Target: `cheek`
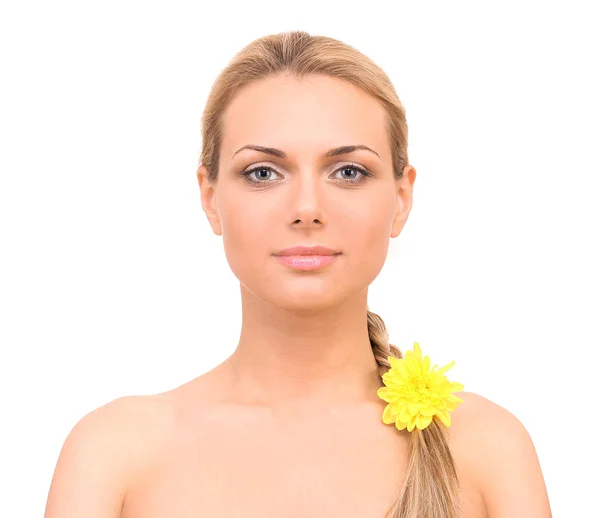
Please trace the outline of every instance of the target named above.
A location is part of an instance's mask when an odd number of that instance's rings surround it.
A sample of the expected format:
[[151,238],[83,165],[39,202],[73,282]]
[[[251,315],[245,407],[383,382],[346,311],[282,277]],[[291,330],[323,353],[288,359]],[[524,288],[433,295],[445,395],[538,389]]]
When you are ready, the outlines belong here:
[[273,243],[269,242],[270,222],[266,215],[261,213],[256,206],[250,208],[247,204],[233,202],[220,206],[220,213],[224,251],[230,267],[235,276],[241,280],[257,268],[258,263],[267,259]]
[[[393,209],[380,197],[374,197],[369,204],[353,204],[353,210],[339,215],[345,222],[346,237],[352,243],[353,247],[364,247],[366,251],[371,251],[373,255],[378,255],[387,250],[389,243],[393,213]],[[369,256],[369,253],[365,253],[364,256]]]
[[366,281],[368,285],[377,277],[384,265],[388,252],[390,240],[390,228],[388,218],[375,218],[372,212],[369,219],[364,222],[362,226],[356,226],[351,239],[352,248],[351,249],[352,255],[349,259],[351,262],[351,267],[353,271],[359,272],[363,282]]
[[386,260],[390,243],[391,221],[391,213],[388,207],[378,198],[378,203],[360,204],[354,203],[351,210],[347,210],[342,213],[336,214],[332,225],[336,229],[330,233],[335,237],[335,242],[346,252],[343,258],[344,269],[340,270],[343,282],[352,291],[360,291],[370,284],[380,273]]

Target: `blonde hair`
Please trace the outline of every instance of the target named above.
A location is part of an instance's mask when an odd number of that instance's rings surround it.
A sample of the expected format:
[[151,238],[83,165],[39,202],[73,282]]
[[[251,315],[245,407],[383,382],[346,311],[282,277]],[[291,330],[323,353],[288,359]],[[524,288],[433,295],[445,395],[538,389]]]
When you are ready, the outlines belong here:
[[[371,60],[354,48],[335,39],[323,36],[312,36],[304,31],[291,31],[266,36],[253,41],[237,53],[216,79],[210,91],[202,117],[202,147],[200,163],[206,167],[210,182],[217,183],[219,162],[223,131],[223,113],[236,94],[246,85],[274,75],[285,74],[300,79],[311,74],[330,76],[350,82],[375,98],[387,111],[388,132],[392,155],[394,177],[401,178],[407,161],[408,130],[404,108],[389,77]],[[397,498],[389,508],[386,518],[459,518],[460,514],[458,477],[448,443],[445,428],[435,418],[427,428],[410,432],[410,451],[407,474]],[[390,368],[388,356],[402,357],[401,351],[389,342],[388,332],[382,318],[368,310],[367,321],[370,342],[381,376]]]

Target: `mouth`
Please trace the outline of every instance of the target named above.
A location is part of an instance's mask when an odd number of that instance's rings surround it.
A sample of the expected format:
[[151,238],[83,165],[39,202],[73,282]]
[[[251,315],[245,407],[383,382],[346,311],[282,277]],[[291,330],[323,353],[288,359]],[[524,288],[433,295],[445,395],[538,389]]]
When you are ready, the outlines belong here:
[[277,255],[275,257],[280,263],[293,268],[306,271],[319,269],[329,265],[335,262],[342,253],[335,253],[332,255]]

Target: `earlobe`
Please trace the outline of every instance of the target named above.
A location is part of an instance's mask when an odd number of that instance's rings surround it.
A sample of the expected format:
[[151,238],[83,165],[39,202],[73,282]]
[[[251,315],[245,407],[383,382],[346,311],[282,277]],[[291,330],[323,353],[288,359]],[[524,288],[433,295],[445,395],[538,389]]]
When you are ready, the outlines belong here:
[[205,166],[201,165],[197,171],[197,177],[201,193],[201,201],[202,207],[208,219],[212,229],[216,235],[222,235],[221,223],[216,202],[215,190],[214,186],[210,181],[208,175],[208,171]]
[[408,216],[408,213],[401,212],[397,216],[393,222],[392,229],[390,237],[395,238],[400,234],[404,226]]

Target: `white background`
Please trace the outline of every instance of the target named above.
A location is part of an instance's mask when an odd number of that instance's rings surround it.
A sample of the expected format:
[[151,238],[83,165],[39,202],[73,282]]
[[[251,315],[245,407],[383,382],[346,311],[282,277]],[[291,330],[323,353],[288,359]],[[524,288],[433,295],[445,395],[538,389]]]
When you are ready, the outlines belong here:
[[0,388],[2,396],[0,516],[42,516],[49,484],[62,443],[78,419],[95,408],[122,395],[157,393],[177,386],[216,366],[234,351],[240,332],[239,284],[227,265],[220,237],[214,236],[202,211],[195,173],[200,153],[200,117],[212,81],[238,50],[257,37],[294,28],[343,40],[372,58],[391,78],[406,109],[409,126],[409,160],[417,169],[413,209],[401,237],[392,241],[386,266],[370,288],[369,308],[385,318],[391,341],[405,351],[415,340],[439,364],[457,360],[447,377],[509,409],[526,425],[538,450],[555,517],[592,516],[597,512],[597,394],[599,333],[599,141],[598,18],[592,15],[592,2],[410,2],[245,2],[104,2],[8,2],[0,10],[1,93],[0,100],[0,262]]

